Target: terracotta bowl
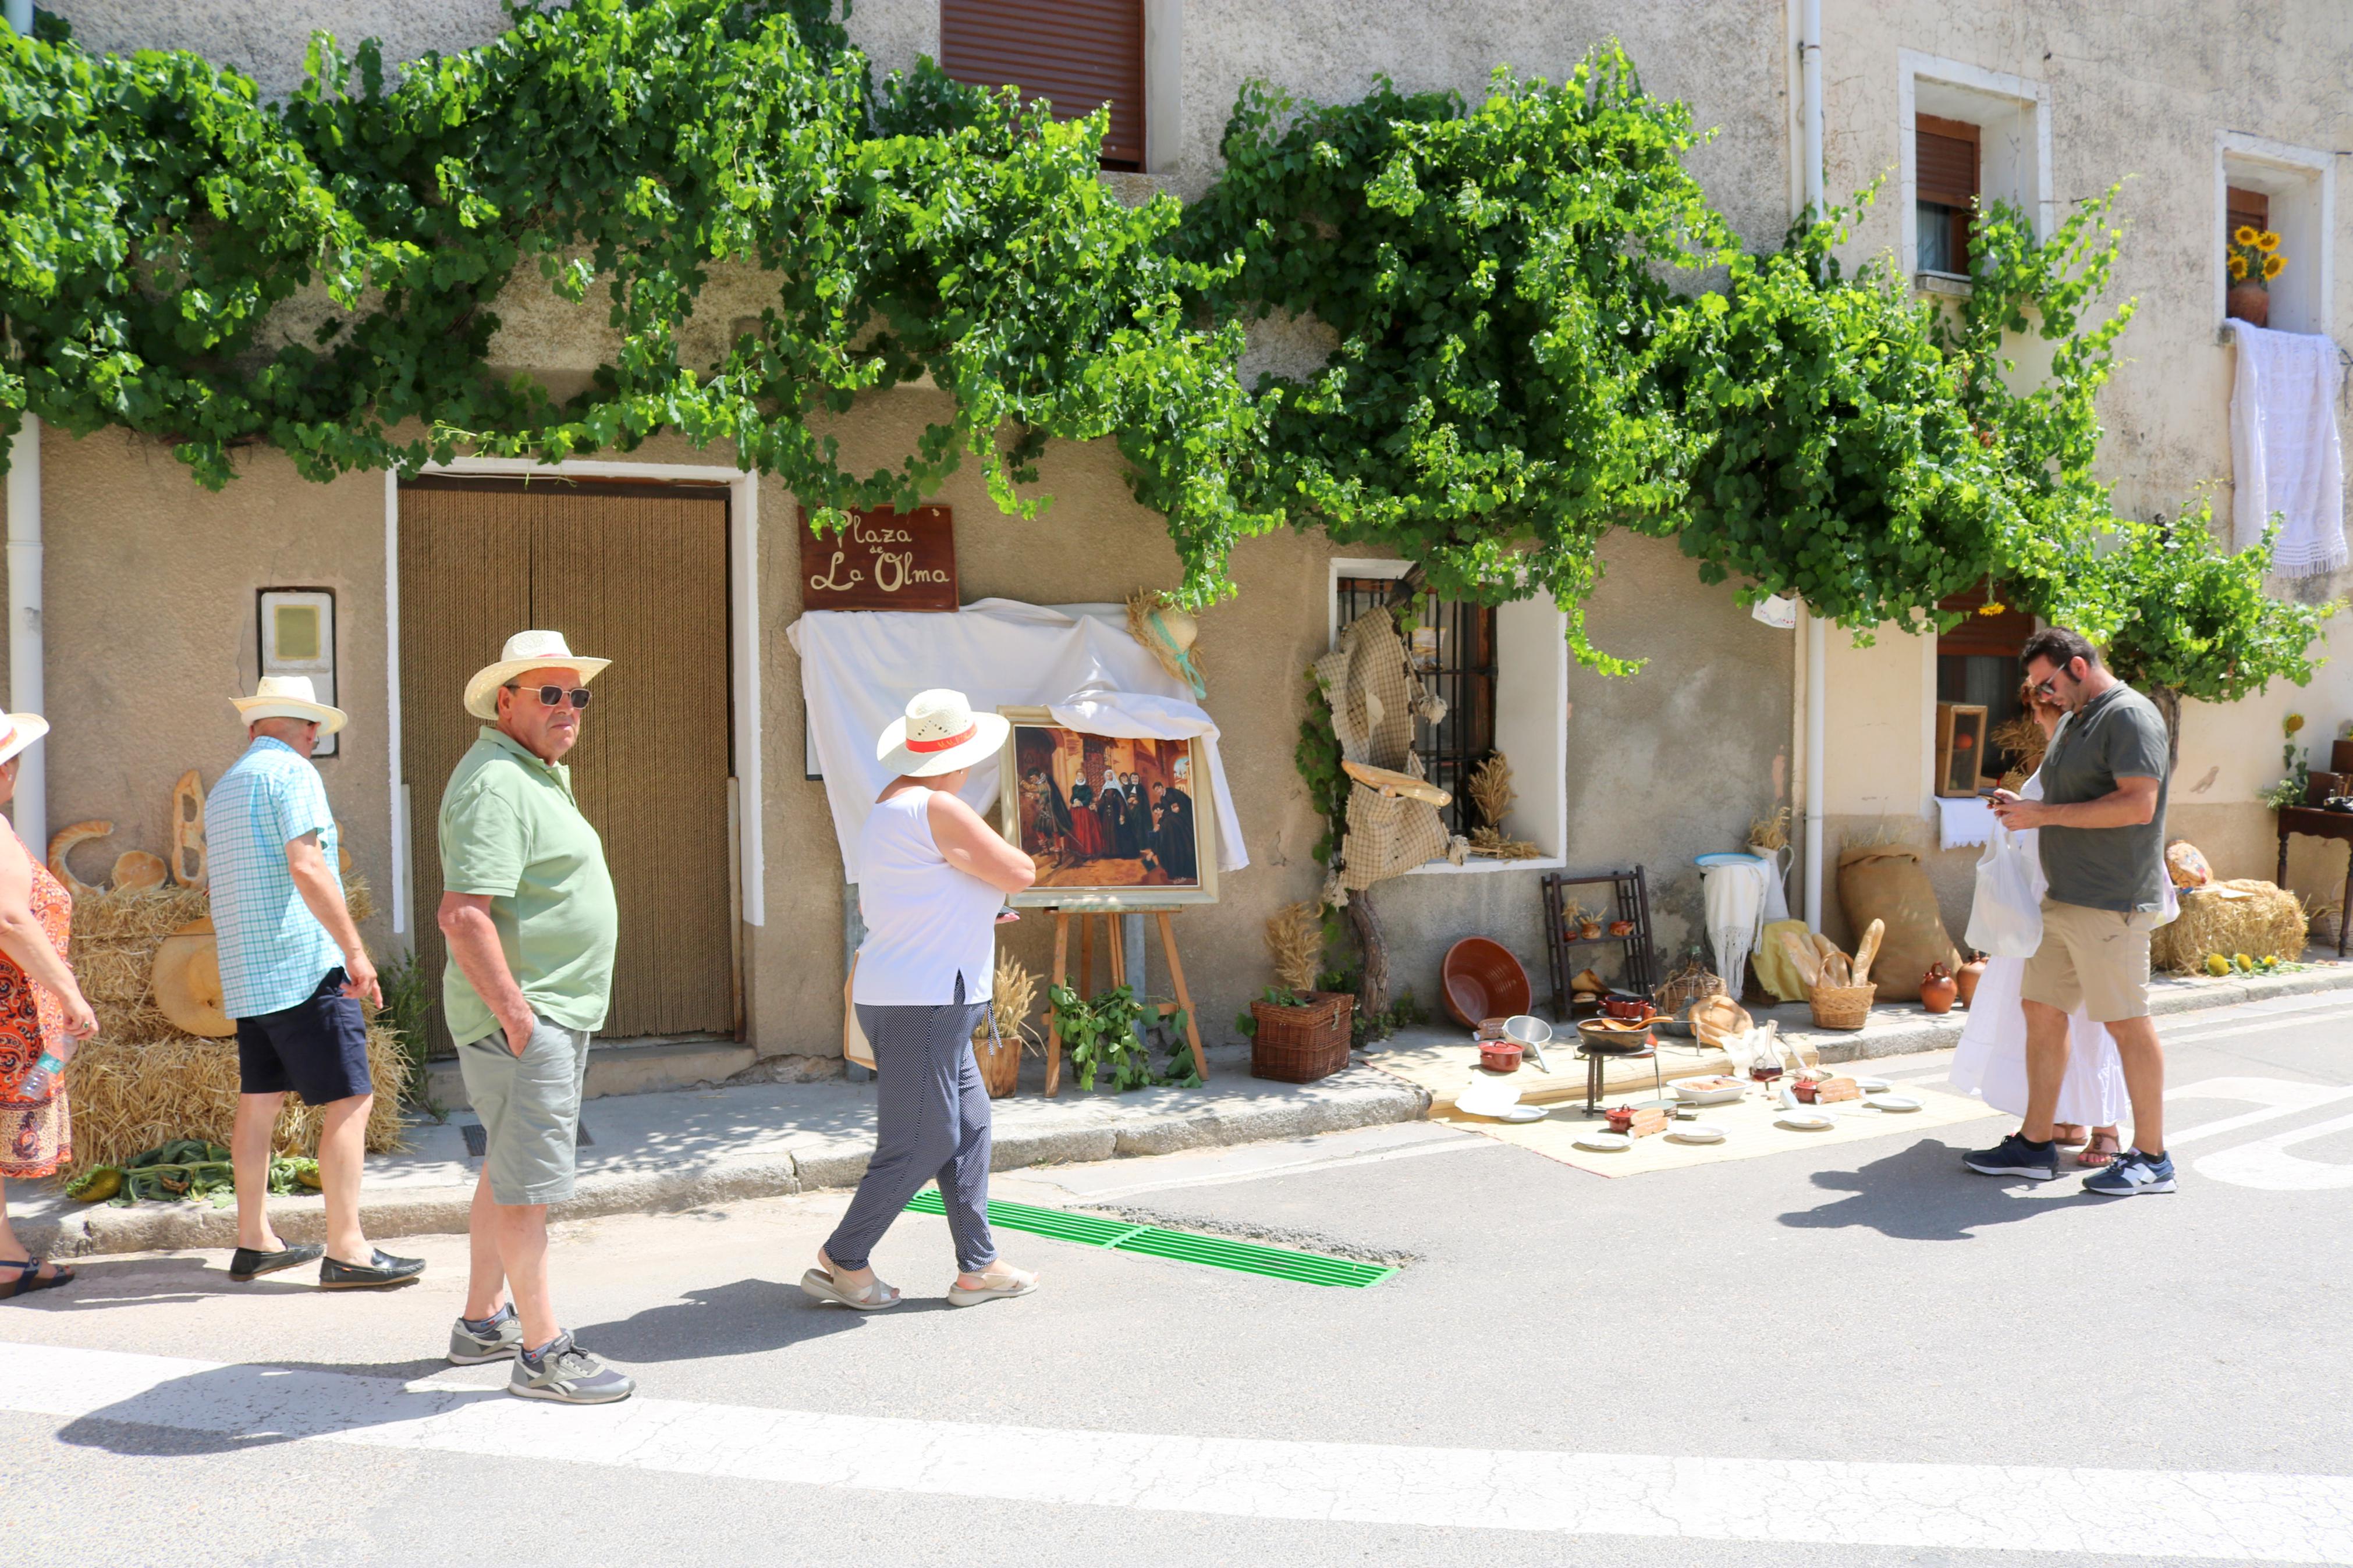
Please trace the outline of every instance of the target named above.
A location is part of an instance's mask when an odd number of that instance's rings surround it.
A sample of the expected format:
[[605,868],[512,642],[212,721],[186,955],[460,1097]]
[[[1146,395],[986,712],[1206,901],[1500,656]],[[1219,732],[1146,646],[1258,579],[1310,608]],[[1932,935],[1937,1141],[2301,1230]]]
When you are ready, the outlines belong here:
[[1449,1014],[1459,1024],[1474,1029],[1482,1019],[1529,1013],[1533,995],[1525,971],[1507,949],[1489,939],[1470,936],[1456,942],[1446,953],[1441,968],[1442,991]]

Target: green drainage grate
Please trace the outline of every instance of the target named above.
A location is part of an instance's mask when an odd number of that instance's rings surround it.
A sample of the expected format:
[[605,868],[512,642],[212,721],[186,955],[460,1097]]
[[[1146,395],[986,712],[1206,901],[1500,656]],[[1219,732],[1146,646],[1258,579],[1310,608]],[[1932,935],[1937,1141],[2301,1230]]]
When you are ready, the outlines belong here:
[[[987,1205],[991,1226],[1062,1240],[1325,1287],[1365,1288],[1395,1274],[1393,1268],[1013,1203],[993,1201]],[[908,1212],[944,1215],[944,1206],[936,1188],[925,1187],[909,1202]]]

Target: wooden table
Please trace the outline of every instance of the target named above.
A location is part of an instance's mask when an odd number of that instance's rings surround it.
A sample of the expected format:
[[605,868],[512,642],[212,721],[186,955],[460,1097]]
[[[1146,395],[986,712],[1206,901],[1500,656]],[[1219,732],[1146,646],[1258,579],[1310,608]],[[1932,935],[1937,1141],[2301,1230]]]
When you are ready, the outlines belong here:
[[2317,807],[2291,805],[2278,809],[2279,856],[2276,883],[2285,889],[2290,836],[2297,834],[2347,842],[2349,846],[2344,907],[2339,913],[2339,934],[2337,949],[2339,958],[2347,957],[2348,934],[2353,934],[2353,814],[2331,812]]

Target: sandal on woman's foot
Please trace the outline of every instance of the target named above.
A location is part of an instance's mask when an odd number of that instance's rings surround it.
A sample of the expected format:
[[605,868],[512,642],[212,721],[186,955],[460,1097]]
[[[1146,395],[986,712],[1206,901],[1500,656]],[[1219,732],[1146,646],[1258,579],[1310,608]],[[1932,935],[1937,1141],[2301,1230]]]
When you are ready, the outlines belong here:
[[43,1274],[39,1271],[46,1266],[46,1258],[32,1257],[25,1259],[0,1259],[0,1268],[16,1270],[13,1279],[0,1282],[0,1300],[6,1300],[47,1289],[61,1287],[71,1282],[77,1275],[69,1266],[58,1265],[52,1273]]
[[862,1311],[881,1310],[896,1306],[903,1299],[899,1291],[875,1278],[863,1286],[848,1286],[823,1268],[812,1268],[806,1271],[800,1282],[803,1291],[821,1302],[831,1302]]
[[986,1271],[978,1276],[985,1283],[979,1287],[967,1287],[959,1280],[952,1284],[946,1299],[954,1306],[970,1306],[995,1300],[1014,1298],[1030,1293],[1037,1289],[1039,1280],[1037,1274],[1016,1269],[1008,1268],[1001,1271]]
[[2101,1168],[2111,1164],[2122,1152],[2118,1131],[2103,1129],[2093,1131],[2087,1146],[2074,1157],[2077,1165],[2088,1168]]
[[2053,1142],[2060,1148],[2076,1148],[2084,1145],[2087,1140],[2085,1130],[2081,1124],[2054,1124]]

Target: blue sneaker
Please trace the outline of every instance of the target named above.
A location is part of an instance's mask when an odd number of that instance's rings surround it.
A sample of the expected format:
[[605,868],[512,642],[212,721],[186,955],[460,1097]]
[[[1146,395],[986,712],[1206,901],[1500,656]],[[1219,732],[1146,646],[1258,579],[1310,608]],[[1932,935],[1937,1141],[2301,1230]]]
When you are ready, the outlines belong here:
[[2171,1193],[2177,1190],[2176,1170],[2168,1155],[2150,1156],[2136,1147],[2084,1180],[2084,1190],[2100,1194],[2119,1196]]
[[2051,1142],[2037,1145],[2013,1132],[1993,1148],[1964,1154],[1963,1163],[1969,1171],[1991,1176],[2021,1176],[2036,1181],[2054,1180],[2059,1174],[2056,1143]]

